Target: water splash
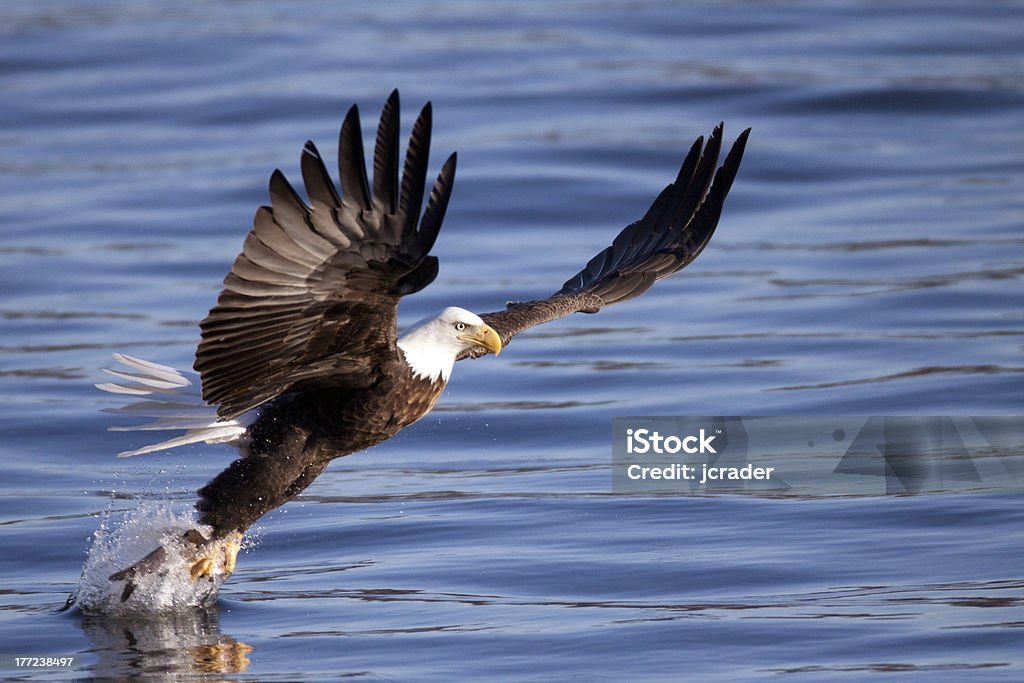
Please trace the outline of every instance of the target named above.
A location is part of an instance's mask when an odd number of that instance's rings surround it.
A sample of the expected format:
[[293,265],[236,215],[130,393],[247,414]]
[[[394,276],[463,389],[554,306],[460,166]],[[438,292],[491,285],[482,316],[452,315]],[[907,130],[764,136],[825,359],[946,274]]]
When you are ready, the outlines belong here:
[[[190,511],[175,511],[158,502],[142,502],[139,508],[125,513],[105,513],[88,552],[74,602],[84,613],[131,614],[179,611],[211,604],[216,599],[221,585],[230,572],[219,571],[208,577],[192,580],[189,567],[196,558],[183,537],[189,529],[197,529],[207,535],[210,529],[198,524]],[[135,588],[127,599],[122,600],[126,582],[109,580],[111,575],[130,566],[161,546],[166,550],[166,556],[157,571],[140,575],[134,579]]]

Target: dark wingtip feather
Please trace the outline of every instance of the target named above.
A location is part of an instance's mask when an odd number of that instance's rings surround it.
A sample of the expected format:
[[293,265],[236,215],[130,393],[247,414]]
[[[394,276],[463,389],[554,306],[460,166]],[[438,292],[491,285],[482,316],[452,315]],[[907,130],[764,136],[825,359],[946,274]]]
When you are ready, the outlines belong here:
[[398,90],[394,89],[388,98],[382,111],[377,133],[374,155],[374,169],[373,188],[374,196],[381,202],[388,213],[395,213],[397,209],[399,151],[399,130],[400,126],[399,111],[400,104]]
[[687,187],[700,159],[704,144],[704,136],[702,135],[696,138],[682,164],[675,180],[675,184],[681,189]]
[[318,150],[312,141],[306,141],[300,160],[301,169],[306,192],[311,202],[318,201],[332,207],[340,204],[340,198],[328,173]]
[[428,101],[420,111],[411,131],[403,171],[399,212],[404,216],[404,237],[414,237],[422,208],[428,166],[432,127],[432,106]]
[[728,193],[735,178],[744,153],[747,142],[752,129],[748,127],[739,135],[730,150],[722,167],[723,171],[727,173],[728,181],[723,187],[723,194]]
[[432,248],[444,219],[454,181],[457,162],[457,153],[453,152],[444,163],[431,192],[429,200],[421,222],[417,240],[420,254],[427,254]]
[[[706,195],[714,177],[718,160],[720,154],[723,131],[723,126],[721,122],[712,132],[702,150],[699,159],[686,187],[679,188],[680,193],[676,198],[676,203],[671,214],[671,224],[677,229],[683,229]],[[656,246],[666,246],[670,240],[659,240]],[[670,238],[674,230],[669,232],[665,235]]]
[[[271,175],[268,185],[268,189],[272,205],[275,210],[284,210],[285,208],[304,213],[307,208],[299,195],[294,189],[280,169],[275,169]],[[288,203],[288,207],[281,207],[282,200]]]
[[663,269],[659,274],[659,278],[678,271],[696,259],[710,241],[717,228],[726,197],[736,177],[750,131],[750,127],[741,133],[733,144],[723,163],[717,170],[710,188],[701,205],[691,219],[684,234],[684,240],[675,250],[679,261],[671,267]]
[[348,111],[339,132],[338,163],[342,190],[345,200],[363,209],[369,209],[371,200],[366,170],[365,157],[358,106],[353,104]]

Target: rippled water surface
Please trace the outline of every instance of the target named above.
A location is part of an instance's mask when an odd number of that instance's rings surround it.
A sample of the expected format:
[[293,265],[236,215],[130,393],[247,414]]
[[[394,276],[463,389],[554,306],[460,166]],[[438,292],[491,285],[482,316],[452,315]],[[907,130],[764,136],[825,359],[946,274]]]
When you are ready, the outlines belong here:
[[[612,416],[696,414],[1021,414],[1024,352],[1024,68],[1022,3],[926,3],[900,9],[881,3],[699,3],[650,2],[386,3],[354,10],[320,4],[47,1],[8,6],[0,30],[0,383],[5,409],[0,417],[0,643],[4,656],[74,655],[74,676],[204,675],[257,680],[388,678],[609,679],[703,677],[814,680],[1022,680],[1024,521],[1019,493],[838,498],[648,497],[611,494],[609,434]],[[134,434],[105,432],[115,401],[92,388],[115,349],[180,367],[190,366],[198,330],[276,166],[298,180],[298,152],[309,137],[330,157],[344,111],[358,101],[368,129],[392,87],[400,87],[407,114],[430,98],[434,104],[434,163],[459,150],[458,181],[436,252],[442,263],[437,283],[402,305],[406,322],[453,303],[479,311],[549,293],[645,208],[670,179],[692,139],[724,119],[727,139],[753,126],[747,155],[714,241],[694,265],[627,305],[540,328],[517,339],[501,357],[461,363],[437,411],[372,452],[337,461],[302,497],[262,520],[215,608],[135,622],[57,611],[75,585],[100,514],[132,510],[143,500],[187,510],[195,489],[230,462],[231,449],[206,445],[124,461],[113,454],[142,443]],[[3,676],[63,678],[68,671],[7,669]]]

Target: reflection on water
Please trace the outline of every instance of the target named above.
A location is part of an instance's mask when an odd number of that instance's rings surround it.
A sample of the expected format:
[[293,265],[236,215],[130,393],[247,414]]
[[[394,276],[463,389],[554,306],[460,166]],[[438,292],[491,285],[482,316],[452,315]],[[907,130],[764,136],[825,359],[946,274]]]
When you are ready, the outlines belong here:
[[79,624],[91,645],[89,652],[99,659],[88,668],[91,677],[111,680],[140,677],[160,679],[165,676],[175,680],[182,676],[216,673],[232,674],[245,672],[251,662],[248,655],[254,648],[220,632],[220,610],[215,606],[169,614],[154,614],[136,618],[118,618],[102,615],[81,615]]

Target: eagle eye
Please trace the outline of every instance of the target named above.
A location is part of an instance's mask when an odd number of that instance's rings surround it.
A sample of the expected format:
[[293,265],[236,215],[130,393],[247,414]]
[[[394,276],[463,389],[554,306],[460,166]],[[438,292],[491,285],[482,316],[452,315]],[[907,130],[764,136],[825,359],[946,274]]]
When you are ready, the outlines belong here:
[[454,326],[457,331],[462,331],[466,329],[466,324],[462,322],[458,322],[454,324]]

